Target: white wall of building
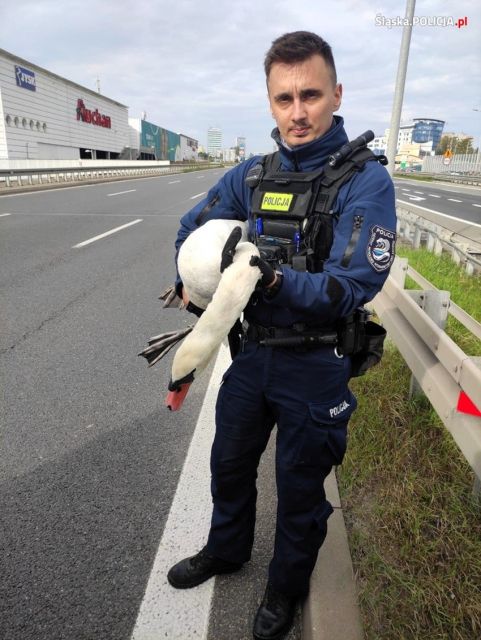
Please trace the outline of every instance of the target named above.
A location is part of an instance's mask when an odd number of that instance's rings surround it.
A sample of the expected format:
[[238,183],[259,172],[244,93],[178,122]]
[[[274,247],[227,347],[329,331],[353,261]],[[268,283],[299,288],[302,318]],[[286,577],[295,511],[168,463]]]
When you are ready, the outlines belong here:
[[129,138],[128,145],[133,151],[137,155],[140,149],[141,131],[141,118],[128,118],[129,130]]
[[[412,123],[407,125],[401,125],[398,132],[397,150],[398,152],[401,146],[407,145],[412,143],[412,137],[414,126]],[[386,150],[389,141],[389,137],[390,129],[385,130],[384,138],[386,142]]]
[[180,161],[189,160],[196,160],[198,157],[198,141],[183,134],[180,134]]
[[376,137],[369,143],[368,143],[367,147],[374,151],[376,151],[384,153],[387,147],[387,138],[384,136],[378,136],[380,137]]
[[7,152],[7,148],[6,133],[5,129],[6,125],[5,120],[3,109],[2,93],[0,84],[0,158],[8,158]]
[[[126,106],[32,64],[5,51],[0,50],[0,91],[2,123],[0,127],[0,158],[20,159],[25,158],[37,159],[46,158],[79,158],[79,148],[87,148],[116,153],[120,153],[129,143],[128,111]],[[96,120],[102,115],[110,117],[110,128],[77,119],[78,100],[83,100],[84,107],[93,113],[97,111]],[[34,75],[35,91],[16,84],[16,65],[23,67]]]

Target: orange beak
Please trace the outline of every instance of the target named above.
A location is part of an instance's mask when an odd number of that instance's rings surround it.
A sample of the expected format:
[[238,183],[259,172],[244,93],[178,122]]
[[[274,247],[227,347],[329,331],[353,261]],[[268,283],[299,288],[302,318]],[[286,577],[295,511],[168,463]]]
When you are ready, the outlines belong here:
[[178,389],[169,392],[165,400],[165,405],[172,411],[176,411],[180,409],[186,396],[190,386],[192,382],[187,382],[181,384]]

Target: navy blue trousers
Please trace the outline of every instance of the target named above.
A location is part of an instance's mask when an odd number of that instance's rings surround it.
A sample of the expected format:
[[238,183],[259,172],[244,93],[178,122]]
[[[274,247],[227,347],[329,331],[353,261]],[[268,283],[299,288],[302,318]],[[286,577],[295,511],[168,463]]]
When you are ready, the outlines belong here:
[[269,578],[277,589],[289,595],[301,597],[308,593],[310,576],[327,532],[327,520],[333,510],[325,495],[324,481],[334,465],[341,464],[346,448],[347,422],[357,402],[347,386],[350,369],[350,359],[337,357],[331,346],[307,351],[266,348],[255,342],[247,342],[224,375],[216,405],[216,430],[211,456],[213,512],[207,547],[212,555],[234,562],[244,562],[250,559],[254,536],[257,491],[256,486],[257,470],[260,458],[267,445],[272,428],[277,424],[276,455],[277,514],[274,552],[269,568]]

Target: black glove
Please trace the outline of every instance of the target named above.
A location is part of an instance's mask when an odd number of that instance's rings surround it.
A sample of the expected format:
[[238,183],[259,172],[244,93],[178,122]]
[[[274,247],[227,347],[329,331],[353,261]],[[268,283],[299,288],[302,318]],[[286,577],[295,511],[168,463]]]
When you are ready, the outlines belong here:
[[260,269],[262,276],[260,283],[262,287],[266,288],[274,282],[276,278],[276,273],[274,269],[264,260],[258,256],[253,255],[250,259],[249,266],[256,266]]
[[241,239],[242,235],[242,230],[240,226],[236,226],[231,232],[227,239],[221,254],[221,259],[220,272],[223,273],[226,268],[232,264],[236,249],[237,245]]

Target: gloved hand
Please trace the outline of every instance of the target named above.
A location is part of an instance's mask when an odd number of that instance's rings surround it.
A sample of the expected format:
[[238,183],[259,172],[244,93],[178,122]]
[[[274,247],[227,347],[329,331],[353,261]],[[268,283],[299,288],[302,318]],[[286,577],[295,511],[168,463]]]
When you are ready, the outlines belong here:
[[242,230],[240,226],[236,226],[231,232],[227,239],[221,254],[221,259],[220,272],[223,273],[226,268],[232,264],[236,249],[237,245],[241,239],[242,235]]
[[265,288],[273,284],[276,279],[276,273],[274,269],[264,260],[258,256],[253,255],[250,259],[249,266],[256,266],[260,269],[262,276],[260,282],[261,286]]

